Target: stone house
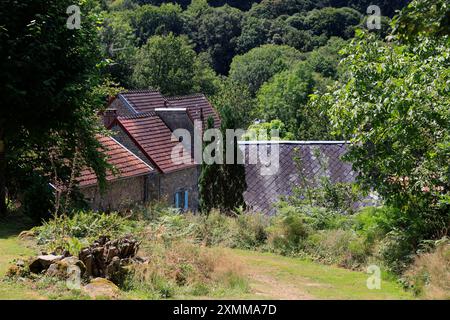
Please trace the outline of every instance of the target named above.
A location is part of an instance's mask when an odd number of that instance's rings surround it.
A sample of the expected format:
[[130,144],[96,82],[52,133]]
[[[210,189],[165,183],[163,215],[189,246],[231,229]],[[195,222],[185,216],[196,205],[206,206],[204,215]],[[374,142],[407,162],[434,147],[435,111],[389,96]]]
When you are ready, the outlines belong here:
[[97,179],[95,173],[90,169],[86,168],[82,170],[78,179],[78,186],[86,201],[87,200],[93,210],[117,210],[130,204],[143,203],[147,201],[146,188],[148,178],[155,170],[116,140],[112,137],[98,136],[97,138],[104,148],[109,163],[115,167],[115,172],[107,172],[106,181],[107,179],[107,186],[103,193],[100,192]]
[[110,103],[108,108],[103,115],[103,121],[105,126],[112,131],[114,138],[153,169],[145,178],[145,201],[164,201],[182,210],[196,211],[198,207],[198,180],[200,172],[200,166],[194,162],[192,152],[186,148],[185,142],[179,140],[172,134],[175,129],[185,129],[189,131],[193,140],[194,134],[194,126],[197,120],[202,124],[202,130],[211,116],[214,121],[215,128],[220,125],[220,119],[217,113],[203,94],[198,94],[179,97],[165,97],[155,90],[135,90],[118,94]]
[[[200,123],[203,130],[210,116],[213,120],[216,128],[220,126],[220,118],[205,96],[201,94],[179,97],[165,97],[156,90],[135,90],[118,94],[110,103],[109,108],[102,114],[104,125],[112,131],[113,138],[101,141],[113,149],[121,147],[122,152],[114,151],[108,153],[121,175],[117,177],[108,176],[109,183],[107,193],[100,195],[93,172],[83,172],[80,183],[80,187],[95,209],[116,209],[127,203],[142,203],[150,201],[163,201],[182,210],[196,211],[198,207],[198,180],[200,173],[200,165],[193,160],[193,151],[188,149],[186,142],[176,138],[173,132],[177,129],[186,129],[194,136],[194,126]],[[281,197],[292,195],[294,187],[301,184],[301,178],[318,181],[322,176],[328,176],[332,183],[343,182],[353,182],[356,177],[351,165],[342,160],[347,148],[347,142],[343,141],[240,141],[240,147],[244,154],[247,187],[244,198],[249,209],[271,215],[276,212],[274,205]],[[278,169],[274,175],[262,175],[261,170],[265,165],[260,162],[254,164],[249,160],[260,146],[265,146],[270,153],[275,145],[278,153]],[[300,177],[295,158],[301,158],[304,177]]]

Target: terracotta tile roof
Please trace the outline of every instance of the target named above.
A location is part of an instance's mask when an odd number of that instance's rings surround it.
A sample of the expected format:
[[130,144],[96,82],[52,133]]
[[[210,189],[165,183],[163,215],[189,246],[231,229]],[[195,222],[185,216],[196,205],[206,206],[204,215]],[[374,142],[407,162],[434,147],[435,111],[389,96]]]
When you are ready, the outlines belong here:
[[[151,173],[154,169],[152,168],[113,138],[104,136],[97,136],[98,139],[105,149],[105,153],[108,158],[108,162],[114,166],[116,170],[115,175],[111,172],[107,172],[107,181],[111,181],[125,178],[129,178],[144,175]],[[88,187],[97,184],[97,179],[95,174],[90,168],[86,168],[81,171],[81,176],[77,179],[80,187]]]
[[144,113],[154,111],[155,108],[162,108],[167,107],[167,101],[159,91],[150,89],[148,90],[131,90],[120,94],[132,108],[136,113]]
[[172,160],[172,151],[177,145],[182,146],[177,140],[172,141],[173,136],[171,131],[155,113],[151,113],[140,114],[135,116],[123,117],[118,117],[116,121],[124,130],[141,150],[156,167],[165,173],[190,167],[195,165],[189,153],[185,148],[183,153],[179,154]]
[[212,116],[214,120],[214,125],[217,129],[220,125],[220,118],[217,112],[209,102],[204,94],[196,94],[174,97],[164,97],[161,93],[156,90],[148,89],[150,90],[132,90],[119,94],[119,96],[129,109],[136,114],[149,112],[153,112],[157,108],[185,108],[188,114],[193,121],[201,119],[202,112],[205,126],[209,117]]
[[203,94],[197,94],[193,95],[174,97],[167,97],[167,99],[173,107],[182,108],[186,108],[192,120],[201,120],[201,112],[203,113],[204,125],[206,126],[208,118],[212,116],[214,120],[214,127],[216,128],[220,127],[220,120],[219,115]]
[[[257,164],[249,164],[249,155],[257,152],[257,147],[255,144],[240,142],[240,147],[243,151],[245,156],[245,165],[247,189],[243,196],[250,209],[271,215],[275,213],[274,204],[279,201],[280,196],[285,196],[292,195],[293,191],[293,187],[301,185],[301,181],[295,161],[293,157],[300,156],[306,178],[313,181],[322,176],[328,176],[332,183],[343,182],[351,182],[355,181],[356,175],[350,163],[344,162],[341,158],[346,152],[347,146],[345,142],[302,142],[276,143],[279,147],[279,169],[274,175],[261,175],[261,169],[263,166],[259,160]],[[269,156],[273,144],[268,144],[267,147]],[[298,147],[299,154],[293,150]],[[357,207],[363,205],[362,203],[356,203]]]

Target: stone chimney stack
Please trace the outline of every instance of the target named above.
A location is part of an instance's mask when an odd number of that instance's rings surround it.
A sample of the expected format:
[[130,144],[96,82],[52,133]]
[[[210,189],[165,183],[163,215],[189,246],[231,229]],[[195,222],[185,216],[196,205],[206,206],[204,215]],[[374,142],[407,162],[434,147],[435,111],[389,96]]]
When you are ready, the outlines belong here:
[[108,128],[113,122],[117,117],[117,110],[115,109],[106,109],[103,114],[103,122],[105,126],[106,127]]

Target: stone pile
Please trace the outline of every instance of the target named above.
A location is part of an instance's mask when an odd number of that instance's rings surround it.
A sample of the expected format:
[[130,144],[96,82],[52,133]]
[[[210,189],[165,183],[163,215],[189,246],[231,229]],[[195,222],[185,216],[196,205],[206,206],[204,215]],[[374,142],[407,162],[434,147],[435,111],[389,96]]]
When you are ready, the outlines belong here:
[[[90,246],[82,249],[77,257],[71,255],[65,251],[62,255],[54,254],[43,254],[31,259],[27,264],[29,271],[34,274],[45,274],[52,277],[67,278],[70,272],[75,269],[79,271],[81,277],[88,280],[95,278],[103,278],[111,281],[117,284],[120,284],[127,272],[127,266],[137,263],[137,264],[146,263],[146,259],[137,256],[140,244],[137,240],[130,237],[124,237],[114,240],[110,240],[107,236],[102,236]],[[18,274],[23,274],[22,269],[25,269],[25,263],[20,260],[11,270],[11,275]]]
[[146,261],[136,255],[139,248],[139,242],[136,240],[129,237],[125,237],[111,241],[108,237],[102,236],[89,247],[82,249],[79,254],[79,260],[85,265],[87,274],[91,277],[95,278],[99,277],[108,279],[116,283],[120,281],[125,271],[123,268],[132,263],[141,263]]

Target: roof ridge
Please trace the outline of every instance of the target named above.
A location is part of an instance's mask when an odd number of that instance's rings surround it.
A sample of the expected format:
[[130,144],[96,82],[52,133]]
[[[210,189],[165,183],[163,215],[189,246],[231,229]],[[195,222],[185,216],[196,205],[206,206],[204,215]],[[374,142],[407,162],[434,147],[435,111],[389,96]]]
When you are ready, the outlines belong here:
[[303,141],[297,140],[254,140],[248,141],[242,140],[237,142],[239,143],[237,144],[244,145],[253,145],[257,144],[258,145],[260,144],[265,145],[269,144],[290,145],[336,145],[343,144],[343,145],[352,143],[350,141],[338,140],[301,140]]
[[135,89],[127,90],[123,92],[119,93],[121,94],[125,94],[142,93],[160,93],[162,95],[159,90],[151,88],[147,88],[149,89]]
[[153,111],[149,111],[147,112],[139,113],[132,115],[122,116],[116,117],[120,120],[127,120],[143,118],[148,117],[157,116],[157,113]]

